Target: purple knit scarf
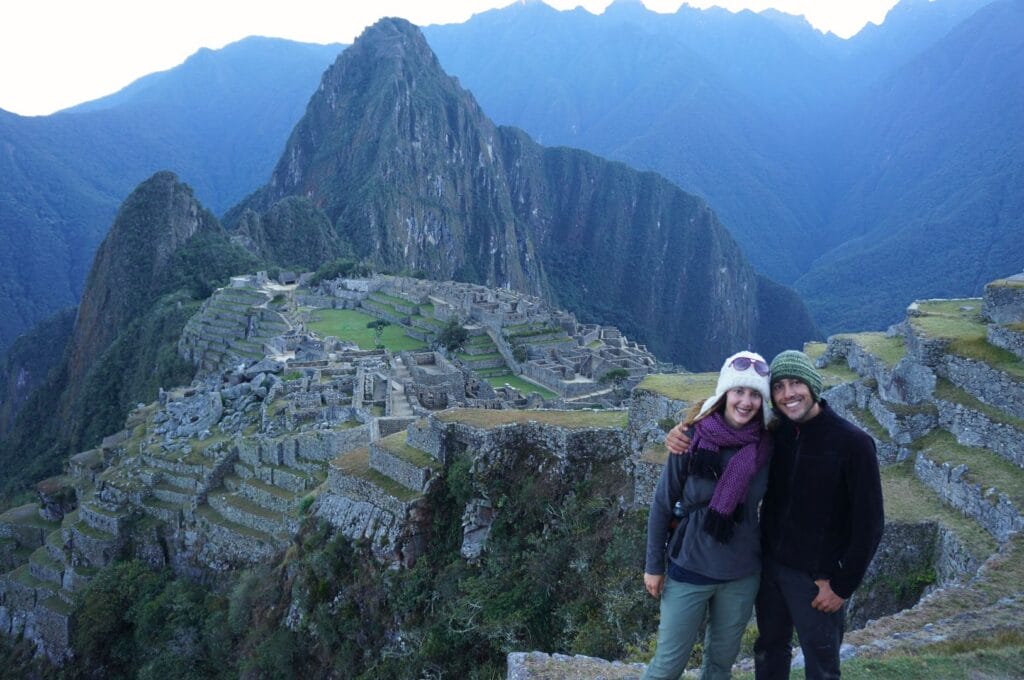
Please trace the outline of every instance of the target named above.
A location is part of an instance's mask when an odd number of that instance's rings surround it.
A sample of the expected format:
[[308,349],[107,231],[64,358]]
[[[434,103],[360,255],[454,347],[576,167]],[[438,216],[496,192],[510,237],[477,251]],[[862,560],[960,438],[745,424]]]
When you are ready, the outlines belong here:
[[690,452],[701,451],[719,452],[721,448],[741,447],[729,461],[716,484],[704,528],[724,542],[731,537],[732,515],[745,498],[752,478],[767,464],[771,454],[771,438],[764,429],[761,417],[756,417],[739,429],[734,429],[728,425],[722,414],[716,412],[696,423],[694,436],[691,441]]

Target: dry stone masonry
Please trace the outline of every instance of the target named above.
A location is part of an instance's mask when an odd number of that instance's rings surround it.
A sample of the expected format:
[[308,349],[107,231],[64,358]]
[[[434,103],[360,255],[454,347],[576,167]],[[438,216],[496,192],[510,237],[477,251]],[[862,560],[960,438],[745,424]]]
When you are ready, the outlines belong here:
[[[252,277],[235,278],[231,287],[218,291],[189,324],[179,348],[198,368],[192,385],[161,391],[158,401],[133,409],[122,430],[69,460],[64,474],[38,484],[39,501],[0,514],[0,631],[33,639],[39,652],[60,663],[68,658],[73,597],[105,565],[130,556],[189,578],[213,581],[235,569],[268,560],[288,546],[304,515],[319,516],[393,568],[409,567],[430,548],[431,495],[455,459],[470,460],[473,476],[505,475],[513,464],[562,481],[584,478],[599,464],[615,470],[617,502],[624,508],[648,506],[665,456],[664,433],[688,406],[713,392],[716,374],[652,374],[654,359],[611,329],[584,326],[530,298],[474,286],[388,277],[323,283],[314,289]],[[991,300],[919,301],[909,307],[907,320],[884,334],[845,335],[808,348],[828,380],[825,396],[835,408],[869,432],[878,446],[887,497],[887,532],[864,585],[850,605],[851,654],[876,655],[938,628],[947,640],[978,633],[977,617],[948,617],[948,602],[969,602],[978,615],[992,615],[994,630],[1020,630],[1019,588],[998,599],[991,582],[1016,578],[1024,497],[1024,424],[1015,405],[1024,391],[1024,370],[1017,355],[986,350],[991,326],[1018,324],[1005,310],[1017,299],[993,295]],[[328,308],[361,308],[428,338],[450,319],[460,320],[471,334],[465,352],[363,350],[340,338],[321,338],[306,328],[311,315]],[[642,665],[524,651],[509,656],[509,677],[640,677]],[[463,559],[480,560],[500,508],[481,494],[463,507]],[[560,396],[547,401],[493,386],[478,374],[497,355],[505,367],[544,383]],[[627,409],[581,410],[574,385],[586,404],[600,398],[600,372],[623,367],[633,385]],[[238,333],[249,345],[240,345],[222,333]]]

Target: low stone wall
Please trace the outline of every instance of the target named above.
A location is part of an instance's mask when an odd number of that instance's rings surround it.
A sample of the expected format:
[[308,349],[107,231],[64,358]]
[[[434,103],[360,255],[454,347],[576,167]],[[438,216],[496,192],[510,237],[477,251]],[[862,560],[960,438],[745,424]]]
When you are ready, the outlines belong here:
[[548,680],[554,678],[561,680],[639,680],[644,674],[646,665],[638,663],[625,663],[580,655],[547,654],[540,652],[514,652],[507,655],[507,680]]
[[936,551],[934,566],[936,577],[935,587],[942,587],[961,580],[962,578],[976,574],[984,561],[983,556],[976,555],[971,552],[954,531],[941,525],[937,531]]
[[333,466],[329,466],[326,484],[327,493],[321,495],[317,502],[319,506],[323,507],[327,496],[343,497],[351,501],[362,501],[389,514],[394,518],[404,518],[409,508],[409,504],[405,503],[363,478],[345,474]]
[[529,362],[521,363],[522,375],[542,385],[555,392],[564,398],[569,399],[592,393],[600,389],[595,382],[566,382],[554,371],[545,367]]
[[871,394],[867,404],[868,409],[874,417],[890,435],[894,443],[906,445],[923,436],[933,429],[938,423],[937,412],[930,406],[921,411],[913,410],[903,410]]
[[121,554],[123,547],[123,541],[117,536],[102,537],[86,531],[75,525],[61,529],[64,541],[71,544],[73,556],[78,563],[82,562],[98,568],[105,566]]
[[630,436],[631,445],[638,451],[647,443],[653,441],[660,441],[664,439],[665,433],[658,422],[669,418],[679,422],[690,404],[684,401],[672,399],[656,393],[645,390],[633,390],[628,412],[627,431]]
[[371,468],[400,484],[406,488],[423,494],[426,489],[432,473],[431,468],[421,468],[409,462],[394,454],[381,445],[373,444],[370,448],[369,464]]
[[370,439],[369,425],[365,424],[354,428],[339,430],[316,430],[283,436],[275,439],[250,437],[239,440],[238,449],[240,459],[251,465],[266,463],[274,465],[290,465],[300,458],[309,461],[329,461],[341,453],[368,444]]
[[1024,380],[992,368],[985,363],[953,355],[946,355],[938,371],[944,377],[982,401],[1018,418],[1024,418]]
[[185,532],[185,544],[188,551],[196,555],[196,562],[215,572],[226,572],[269,560],[279,547],[250,535],[237,532],[223,525],[198,517],[197,524],[199,531]]
[[860,587],[851,598],[846,613],[847,629],[862,628],[869,620],[892,614],[912,606],[917,603],[927,586],[931,585],[935,571],[933,566],[937,555],[938,537],[938,525],[934,523],[909,523],[887,522],[879,546]]
[[995,422],[982,413],[957,403],[936,399],[940,426],[952,433],[960,444],[988,449],[1000,455],[1020,467],[1024,467],[1024,432],[1008,424]]
[[370,299],[365,299],[360,302],[360,307],[370,314],[393,324],[404,326],[410,326],[409,316],[393,312],[385,305]]
[[407,440],[408,445],[426,453],[443,464],[445,463],[445,446],[444,446],[446,427],[442,422],[434,418],[425,418],[412,423],[408,428]]
[[1024,360],[1024,333],[999,325],[989,325],[987,328],[987,339],[990,344],[1007,350]]
[[93,528],[111,535],[116,536],[120,535],[123,528],[129,519],[127,514],[109,513],[84,502],[79,508],[79,517],[85,524]]
[[991,282],[985,286],[983,307],[982,314],[995,323],[1012,323],[1024,320],[1024,275],[1017,275],[1008,279],[1003,279]]
[[[905,338],[908,356],[914,361],[925,366],[934,368],[940,365],[945,357],[948,344],[946,340],[929,338],[914,331],[912,324],[907,323]],[[908,307],[908,316],[912,316],[911,309]]]
[[646,457],[642,456],[634,460],[633,476],[634,480],[633,502],[636,507],[649,507],[653,499],[656,488],[661,475],[664,464],[655,462]]
[[916,459],[915,472],[919,479],[952,506],[970,516],[999,541],[1006,541],[1012,532],[1024,530],[1024,517],[1004,493],[988,493],[977,484],[971,483],[964,478],[968,470],[965,465],[951,466],[947,464],[938,464],[920,453]]
[[416,418],[412,417],[386,417],[376,419],[371,426],[369,441],[359,444],[359,446],[365,446],[371,441],[383,438],[407,428]]

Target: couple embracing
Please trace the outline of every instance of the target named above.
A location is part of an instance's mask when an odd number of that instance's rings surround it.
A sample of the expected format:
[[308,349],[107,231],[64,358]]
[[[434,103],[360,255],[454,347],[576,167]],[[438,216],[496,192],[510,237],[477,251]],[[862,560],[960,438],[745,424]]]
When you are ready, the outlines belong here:
[[844,604],[860,583],[878,545],[883,529],[882,494],[874,443],[868,435],[832,411],[820,396],[824,380],[803,352],[785,350],[768,365],[761,355],[742,351],[725,359],[714,395],[692,409],[665,439],[670,454],[656,489],[649,516],[644,586],[652,596],[661,598],[657,649],[644,677],[677,679],[684,669],[700,629],[706,621],[701,679],[728,678],[755,602],[759,635],[754,647],[757,679],[789,678],[792,633],[795,627],[805,658],[806,678],[840,678],[839,654],[844,628]]

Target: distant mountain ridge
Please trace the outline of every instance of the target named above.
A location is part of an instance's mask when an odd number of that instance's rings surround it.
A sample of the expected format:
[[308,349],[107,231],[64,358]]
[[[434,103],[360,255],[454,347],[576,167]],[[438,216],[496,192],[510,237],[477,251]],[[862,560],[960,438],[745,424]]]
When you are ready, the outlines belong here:
[[140,79],[117,94],[45,117],[22,117],[0,110],[0,227],[0,343],[2,353],[16,337],[61,308],[78,304],[93,256],[114,218],[119,205],[138,184],[158,171],[172,168],[214,212],[221,213],[265,180],[324,69],[343,47],[339,45],[313,45],[268,38],[248,38],[216,51],[201,50],[179,67]]
[[[1019,242],[999,240],[1016,227],[1010,209],[1020,199],[1009,173],[990,183],[983,201],[963,200],[944,212],[996,211],[977,239],[953,240],[940,215],[925,218],[913,197],[939,195],[964,177],[982,177],[992,169],[980,155],[964,154],[954,164],[917,154],[893,176],[882,164],[892,146],[878,147],[877,130],[900,131],[906,139],[885,142],[929,149],[895,95],[883,88],[915,84],[895,74],[914,59],[941,59],[961,48],[945,37],[990,0],[902,0],[880,26],[869,26],[849,42],[816,32],[802,20],[789,15],[682,8],[672,16],[648,12],[636,3],[613,3],[601,17],[580,10],[559,13],[537,2],[486,12],[461,25],[427,27],[424,32],[444,67],[472,92],[490,118],[522,128],[545,145],[569,144],[658,173],[708,200],[758,270],[809,295],[814,313],[829,332],[848,327],[881,327],[898,318],[904,291],[914,285],[914,296],[977,294],[980,283],[1006,272],[1005,261],[1024,261]],[[24,118],[0,111],[0,282],[0,352],[41,318],[78,301],[92,256],[122,199],[140,182],[162,168],[173,169],[215,213],[221,213],[263,182],[323,72],[340,48],[253,37],[218,51],[202,50],[180,67],[144,78],[117,94],[48,117]],[[879,233],[908,232],[885,247],[893,262],[922,263],[914,279],[872,271],[877,283],[854,280],[858,265],[841,264],[858,245],[845,242],[880,226],[878,214],[885,216]],[[984,105],[991,91],[1012,97],[1016,84],[997,59],[979,60],[937,104],[953,112]],[[974,129],[960,148],[994,146],[1010,160],[1022,156],[1008,118],[1002,115]],[[915,257],[922,245],[906,246],[909,237],[939,252],[958,252],[980,265],[967,276],[943,277],[950,264]],[[1010,12],[1004,32],[989,24],[970,36],[976,46],[997,48],[1023,29]],[[943,116],[932,116],[928,136],[942,149],[965,128],[944,128]],[[872,188],[863,178],[882,183],[883,192],[871,192],[863,213],[858,191]],[[986,267],[984,252],[1004,253],[1005,259]],[[1019,0],[1000,0],[992,5],[1019,7]]]
[[[548,144],[568,144],[661,173],[687,190],[707,198],[759,270],[798,287],[826,332],[865,327],[881,328],[899,318],[908,285],[917,296],[978,294],[982,284],[1008,270],[1006,260],[1024,261],[1024,244],[1004,244],[1020,227],[1011,217],[989,219],[972,244],[956,237],[937,216],[914,197],[955,192],[958,176],[1008,178],[1014,171],[996,169],[978,154],[961,154],[958,167],[948,166],[948,148],[1000,146],[1008,159],[1022,155],[1011,117],[994,108],[976,130],[960,126],[955,115],[929,115],[930,110],[945,109],[947,114],[1020,101],[1021,88],[1013,73],[1022,60],[1012,47],[1024,28],[1017,16],[1019,0],[951,0],[932,2],[905,0],[892,9],[881,27],[872,25],[847,42],[815,31],[804,21],[776,14],[682,8],[673,15],[659,15],[633,3],[613,3],[601,17],[583,11],[557,12],[541,4],[520,5],[479,14],[466,23],[425,29],[443,64],[474,92],[484,109],[498,121],[519,126]],[[931,108],[909,107],[904,95],[937,84],[935,79],[900,80],[897,74],[917,62],[924,73],[943,70],[939,63],[971,52],[1000,54],[987,63],[979,58],[962,71],[963,84],[944,89]],[[885,271],[865,260],[831,272],[831,263],[846,255],[849,241],[867,230],[887,236],[878,258],[890,264]],[[971,210],[958,206],[967,220],[973,211],[1019,202],[1021,184],[996,178]],[[895,176],[886,160],[896,144],[914,150]],[[929,141],[915,129],[920,113],[929,121]],[[980,21],[987,12],[1002,14],[1003,27]],[[944,275],[965,257],[968,275]],[[956,42],[954,35],[977,18],[980,24]],[[916,233],[893,242],[893,230]],[[858,185],[872,193],[865,198],[850,191]],[[987,263],[984,253],[998,249],[1001,256]]]
[[[493,126],[470,95],[444,72],[420,31],[402,19],[383,20],[366,30],[327,72],[290,139],[269,183],[227,215],[242,242],[262,245],[255,254],[310,266],[347,254],[389,267],[422,271],[431,278],[463,280],[538,294],[591,322],[614,323],[649,346],[656,355],[694,368],[711,366],[736,347],[755,345],[770,353],[801,342],[817,333],[800,300],[780,287],[770,296],[759,295],[760,280],[708,206],[654,173],[642,173],[579,150],[540,147],[519,130]],[[297,246],[290,252],[278,245],[284,240]],[[294,244],[295,231],[309,236]]]

